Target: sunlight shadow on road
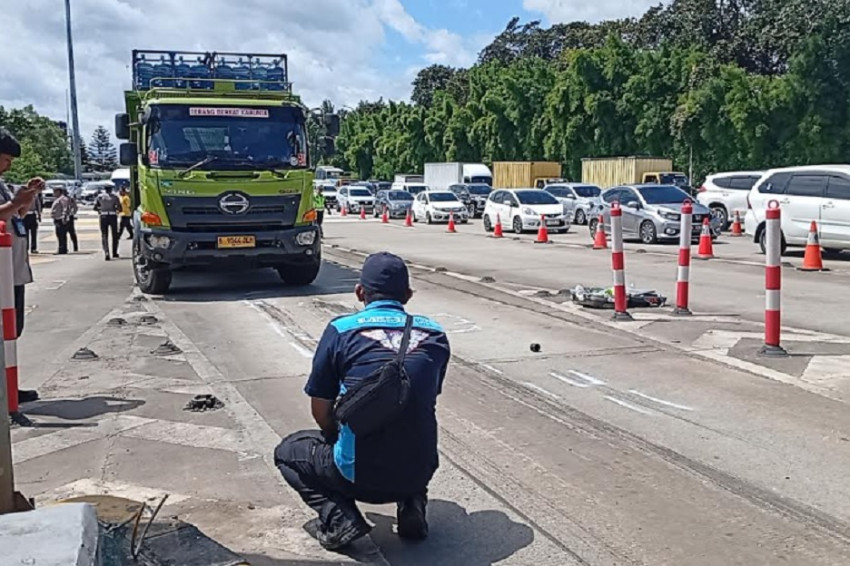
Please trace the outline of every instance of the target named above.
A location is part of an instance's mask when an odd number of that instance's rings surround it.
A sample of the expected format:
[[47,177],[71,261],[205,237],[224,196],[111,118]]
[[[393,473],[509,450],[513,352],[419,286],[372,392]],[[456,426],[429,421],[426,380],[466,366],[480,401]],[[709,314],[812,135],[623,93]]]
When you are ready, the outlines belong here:
[[81,399],[65,399],[37,401],[26,405],[23,409],[27,415],[56,417],[65,420],[83,420],[110,413],[120,413],[133,410],[145,404],[144,400],[123,399],[112,397],[97,396]]
[[492,510],[477,511],[469,513],[457,503],[440,500],[431,500],[428,506],[429,537],[421,543],[408,543],[398,538],[394,531],[395,517],[374,513],[367,513],[368,518],[377,525],[370,535],[392,565],[406,566],[446,565],[455,564],[466,566],[488,566],[506,559],[532,543],[534,539],[534,532],[529,526],[514,521],[503,512]]

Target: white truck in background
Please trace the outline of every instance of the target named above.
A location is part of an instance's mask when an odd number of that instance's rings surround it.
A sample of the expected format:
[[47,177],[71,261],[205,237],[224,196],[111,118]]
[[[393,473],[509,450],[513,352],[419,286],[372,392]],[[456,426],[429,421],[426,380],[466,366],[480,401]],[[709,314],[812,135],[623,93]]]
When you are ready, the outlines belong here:
[[461,184],[484,184],[492,186],[492,174],[489,168],[482,164],[451,162],[447,163],[426,163],[424,170],[424,182],[432,190],[448,190],[450,186]]
[[424,178],[422,175],[414,174],[396,174],[394,179],[394,183],[399,184],[424,184]]

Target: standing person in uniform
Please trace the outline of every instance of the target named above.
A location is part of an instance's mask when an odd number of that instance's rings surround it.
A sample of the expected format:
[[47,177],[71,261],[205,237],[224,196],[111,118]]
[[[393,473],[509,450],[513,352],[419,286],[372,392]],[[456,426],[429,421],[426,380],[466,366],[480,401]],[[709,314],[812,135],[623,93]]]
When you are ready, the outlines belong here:
[[93,209],[98,212],[100,217],[100,228],[102,240],[102,245],[106,261],[110,260],[109,232],[111,232],[112,240],[111,252],[113,258],[119,258],[118,249],[119,244],[118,235],[118,215],[122,209],[120,200],[113,192],[113,187],[110,185],[106,185],[104,192],[98,195]]
[[[447,336],[439,325],[424,316],[412,317],[405,312],[405,305],[412,296],[407,267],[402,259],[389,253],[377,253],[365,260],[355,294],[366,309],[333,320],[326,329],[318,345],[305,391],[311,398],[311,412],[320,430],[298,432],[285,438],[275,451],[275,463],[286,481],[318,515],[317,538],[325,549],[336,550],[367,534],[370,528],[356,505],[356,501],[378,504],[397,503],[398,534],[401,538],[420,540],[429,534],[426,518],[427,487],[438,466],[436,400],[441,391],[451,353]],[[384,371],[393,360],[402,365],[410,383],[409,395],[401,413],[385,425],[368,435],[355,435],[349,427],[338,423],[334,414],[337,399],[377,372]],[[397,353],[406,335],[410,338],[404,359]]]
[[322,226],[325,209],[325,198],[321,187],[317,186],[314,191],[314,207],[316,211],[317,215],[317,222],[319,229],[320,237],[323,237],[323,230]]
[[118,235],[118,239],[120,239],[125,230],[128,232],[128,240],[132,240],[133,234],[131,200],[128,188],[122,187],[119,192],[119,196],[121,205],[120,223]]
[[[25,319],[25,286],[33,281],[28,252],[29,246],[23,219],[45,186],[44,179],[34,178],[28,181],[25,188],[14,193],[0,180],[0,220],[6,222],[7,230],[13,237],[12,251],[13,255],[14,298],[16,314],[17,337],[22,335]],[[17,140],[4,128],[0,128],[0,176],[9,170],[14,159],[21,156],[21,147]],[[38,392],[31,390],[19,390],[18,395],[19,404],[38,400]]]
[[72,212],[72,206],[70,197],[65,194],[64,188],[55,188],[54,193],[55,199],[51,209],[51,216],[54,223],[56,236],[58,243],[57,255],[66,255],[68,252],[68,229]]
[[[43,197],[40,193],[35,199],[32,205],[24,218],[24,223],[30,243],[30,253],[38,254],[38,233],[39,225],[42,221],[43,201]],[[20,189],[24,189],[23,185]]]
[[67,195],[69,208],[67,227],[67,234],[71,241],[74,253],[79,251],[79,243],[75,227],[75,223],[78,212],[78,206],[76,197],[71,194]]

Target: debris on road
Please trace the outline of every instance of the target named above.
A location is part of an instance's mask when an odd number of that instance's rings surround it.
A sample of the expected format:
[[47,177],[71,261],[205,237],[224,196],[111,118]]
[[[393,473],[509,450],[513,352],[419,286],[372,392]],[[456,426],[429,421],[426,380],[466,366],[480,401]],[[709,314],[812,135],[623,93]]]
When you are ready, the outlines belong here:
[[541,350],[541,345],[537,343],[532,343],[530,346],[530,350],[534,353],[539,353]]
[[167,340],[150,353],[157,355],[172,355],[182,353],[182,349],[175,345],[171,340]]
[[486,277],[482,277],[480,280],[481,283],[494,283],[496,282],[495,278],[488,276],[484,276]]
[[203,412],[211,410],[216,410],[224,407],[224,403],[211,394],[200,394],[202,395],[197,395],[185,405],[184,410],[192,412]]
[[139,325],[152,325],[158,323],[159,321],[157,317],[153,315],[144,315],[139,318]]
[[119,327],[127,325],[127,323],[126,319],[119,317],[114,317],[116,318],[111,318],[107,323],[108,326],[113,327]]
[[[580,285],[571,290],[572,301],[584,307],[598,309],[614,309],[614,287],[601,288],[597,287],[586,288]],[[629,289],[627,294],[628,308],[657,308],[666,305],[667,298],[659,294],[654,290],[641,290]]]
[[88,348],[83,347],[78,350],[72,357],[73,360],[77,360],[82,361],[98,359],[99,357],[97,354]]

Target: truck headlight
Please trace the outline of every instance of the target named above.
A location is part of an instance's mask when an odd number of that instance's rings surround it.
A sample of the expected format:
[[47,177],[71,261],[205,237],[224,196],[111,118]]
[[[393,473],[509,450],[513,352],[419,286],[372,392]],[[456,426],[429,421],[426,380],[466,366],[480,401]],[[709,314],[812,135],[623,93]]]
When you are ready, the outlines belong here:
[[153,248],[162,249],[166,249],[170,246],[171,242],[171,238],[167,236],[161,235],[157,235],[153,234],[153,235],[148,236],[147,240],[149,245]]
[[310,246],[315,242],[316,234],[316,230],[309,230],[297,234],[295,239],[297,243],[302,246]]

